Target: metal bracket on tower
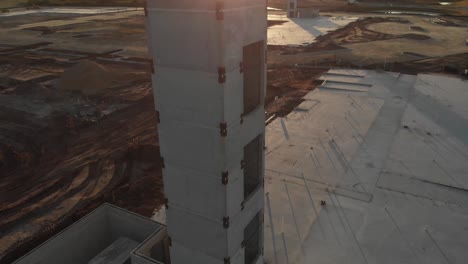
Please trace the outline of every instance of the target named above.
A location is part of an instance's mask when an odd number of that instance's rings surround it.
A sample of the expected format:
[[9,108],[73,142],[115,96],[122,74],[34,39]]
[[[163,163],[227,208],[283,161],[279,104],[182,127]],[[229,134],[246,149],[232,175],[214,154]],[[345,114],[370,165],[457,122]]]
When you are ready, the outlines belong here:
[[223,220],[223,226],[225,229],[229,228],[229,217],[224,217]]
[[169,209],[169,205],[168,202],[169,204],[168,198],[165,198],[164,200],[165,208],[168,209]]
[[226,82],[226,71],[225,67],[219,67],[218,70],[218,81],[221,85],[222,84]]
[[164,159],[163,157],[160,158],[161,168],[165,168],[165,164]]
[[243,73],[244,71],[244,67],[243,62],[240,62],[239,66],[240,68],[240,73]]
[[224,20],[224,2],[222,1],[217,1],[216,4],[216,19],[219,20]]
[[227,135],[227,123],[221,123],[220,126],[220,133],[222,137],[226,137]]
[[230,261],[230,257],[226,257],[228,258],[224,258],[224,264],[230,264],[231,262]]
[[228,183],[228,175],[229,175],[228,171],[226,171],[222,173],[222,183],[223,185],[227,185]]

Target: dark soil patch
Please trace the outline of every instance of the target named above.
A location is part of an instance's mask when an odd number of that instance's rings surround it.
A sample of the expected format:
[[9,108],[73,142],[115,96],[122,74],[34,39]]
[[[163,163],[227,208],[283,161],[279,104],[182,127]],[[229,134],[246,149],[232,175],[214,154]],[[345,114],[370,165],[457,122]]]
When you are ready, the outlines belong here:
[[428,40],[433,39],[430,36],[418,34],[410,33],[412,34],[406,34],[402,35],[402,38],[406,38],[406,39],[422,41],[424,40]]
[[78,35],[73,35],[73,38],[83,38],[93,36],[90,34],[76,34]]
[[46,35],[53,34],[57,31],[53,29],[48,27],[43,26],[39,26],[37,27],[26,28],[23,30],[27,30],[38,31],[42,33],[42,35]]
[[427,56],[417,53],[411,52],[403,52],[403,54],[412,56],[422,58],[427,58]]
[[270,45],[268,48],[271,50],[278,50],[283,51],[279,54],[284,55],[292,55],[306,53],[333,51],[339,51],[346,50],[346,48],[344,48],[329,41],[326,41],[322,42],[316,42],[306,46],[288,46],[274,45]]

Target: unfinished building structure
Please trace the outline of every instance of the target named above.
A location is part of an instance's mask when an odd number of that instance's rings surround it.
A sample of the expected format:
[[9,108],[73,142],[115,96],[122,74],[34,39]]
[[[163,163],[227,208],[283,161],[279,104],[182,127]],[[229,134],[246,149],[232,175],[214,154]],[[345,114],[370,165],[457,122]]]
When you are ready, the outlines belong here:
[[171,262],[175,264],[190,263],[243,263],[248,264],[263,263],[263,199],[264,143],[264,103],[266,71],[266,41],[267,17],[265,0],[196,0],[178,1],[154,0],[149,2],[146,11],[154,71],[153,84],[156,110],[158,114],[158,125],[166,200],[168,233],[171,243]]

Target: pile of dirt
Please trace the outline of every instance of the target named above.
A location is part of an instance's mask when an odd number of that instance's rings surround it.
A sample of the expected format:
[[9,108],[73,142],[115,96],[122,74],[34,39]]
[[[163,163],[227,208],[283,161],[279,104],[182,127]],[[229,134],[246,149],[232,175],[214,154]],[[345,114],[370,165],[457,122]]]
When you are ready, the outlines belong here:
[[92,61],[84,60],[65,71],[57,81],[57,87],[59,90],[70,91],[78,91],[86,95],[94,95],[102,93],[106,89],[112,88],[118,85],[122,77],[118,75],[104,66]]
[[320,36],[316,38],[317,42],[332,42],[339,45],[355,43],[368,42],[382,40],[394,39],[402,36],[383,33],[374,31],[367,28],[369,25],[377,23],[389,22],[405,24],[409,24],[409,21],[405,19],[394,17],[369,17],[367,18],[361,19],[351,23],[344,27],[336,30],[325,35]]

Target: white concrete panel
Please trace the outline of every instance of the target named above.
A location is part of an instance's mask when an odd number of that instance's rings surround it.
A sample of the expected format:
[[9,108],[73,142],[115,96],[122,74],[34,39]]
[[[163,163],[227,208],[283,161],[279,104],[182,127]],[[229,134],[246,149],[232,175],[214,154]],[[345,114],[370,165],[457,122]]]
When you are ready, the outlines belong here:
[[226,214],[231,216],[236,215],[241,212],[242,203],[244,199],[243,171],[241,168],[240,163],[237,170],[231,170],[229,173],[229,182],[226,191]]
[[194,263],[215,264],[224,264],[224,259],[220,258],[215,258],[211,256],[184,246],[176,242],[172,242],[171,251],[170,249],[171,258],[171,262],[176,263]]
[[[263,187],[242,208],[243,196],[243,171],[241,167],[244,146],[257,136],[263,134],[265,117],[263,103],[251,113],[243,117],[243,75],[241,68],[244,46],[266,39],[266,0],[228,0],[224,1],[204,0],[158,1],[148,2],[150,44],[155,66],[155,75],[153,84],[156,108],[160,113],[159,133],[161,152],[165,166],[163,170],[166,196],[170,202],[167,214],[168,231],[174,245],[171,250],[172,262],[176,264],[185,263],[224,263],[224,257],[231,257],[231,263],[241,264],[245,261],[241,247],[244,229],[255,213],[263,209]],[[219,84],[218,67],[226,69],[226,80]],[[223,217],[230,217],[230,226],[227,230],[223,226]],[[228,184],[223,186],[222,179],[223,172],[228,172]],[[222,135],[220,127],[222,123],[226,124],[227,135]],[[266,81],[262,88],[264,97]]]
[[237,215],[229,216],[229,228],[223,228],[223,219],[209,218],[203,215],[198,215],[193,212],[189,212],[181,208],[170,206],[166,212],[169,225],[168,232],[173,241],[192,249],[217,258],[221,258],[224,256],[232,256],[236,254],[240,248],[243,240],[244,229],[257,213],[263,211],[263,187],[249,200],[242,212]]
[[[238,68],[228,73],[227,74],[227,80],[223,88],[223,103],[224,103],[223,107],[224,121],[228,124],[232,125],[239,124],[241,120],[241,116],[243,112],[243,74],[240,73],[240,69],[238,64]],[[236,63],[239,64],[240,60]]]
[[215,11],[196,10],[189,12],[149,8],[149,19],[148,25],[151,32],[150,42],[153,58],[156,64],[165,67],[211,72],[215,72],[218,67],[225,66],[228,72],[238,68],[242,58],[242,50],[243,46],[266,39],[267,20],[266,9],[260,4],[247,9],[224,9],[224,19],[217,21]]
[[[230,154],[229,149],[234,149],[235,145],[241,143],[242,147],[248,144],[252,140],[260,134],[263,134],[265,130],[265,124],[264,126],[265,118],[265,113],[263,105],[261,105],[255,110],[243,117],[243,124],[234,123],[232,127],[229,127],[228,134],[228,137],[226,142],[226,146]],[[237,138],[239,138],[240,142],[236,142]],[[233,137],[229,137],[229,135],[233,135]],[[233,131],[230,134],[229,131]]]
[[223,55],[222,43],[219,38],[221,31],[221,25],[217,23],[215,15],[202,12],[176,12],[172,10],[150,9],[148,18],[150,34],[150,42],[153,59],[156,65],[166,67],[189,70],[209,72],[216,73],[218,67],[222,67]]
[[[220,259],[214,258],[201,252],[190,249],[183,246],[178,243],[173,243],[171,249],[171,261],[174,263],[192,263],[215,264],[225,264],[224,259]],[[231,264],[244,264],[244,251],[241,247],[238,252],[234,256],[229,256]],[[256,262],[259,264],[264,262]]]
[[213,219],[219,219],[227,215],[233,216],[241,213],[241,205],[244,199],[243,194],[243,171],[240,165],[236,168],[228,171],[228,181],[227,185],[223,185],[222,180],[222,172],[216,175],[178,167],[166,163],[164,170],[164,186],[166,197],[169,201],[169,207],[173,205],[179,208],[183,208],[196,214],[203,215]]
[[[160,140],[161,154],[166,163],[170,163],[177,166],[208,172],[217,173],[222,172],[231,168],[237,168],[242,160],[243,151],[243,147],[249,142],[264,131],[264,111],[262,106],[249,115],[245,117],[243,124],[235,123],[227,127],[227,138],[221,136],[219,127],[212,127],[196,126],[193,124],[165,119],[163,114],[158,128],[160,137],[165,140]],[[204,155],[200,155],[200,150],[205,150]]]
[[174,68],[169,68],[157,66],[155,76],[153,79],[154,90],[156,91],[157,103],[161,118],[162,124],[168,120],[173,120],[189,122],[202,126],[219,127],[219,124],[224,121],[223,105],[224,95],[224,86],[218,83],[218,76],[215,69],[211,72],[192,71]]
[[[229,252],[232,254],[238,250],[242,243],[244,239],[244,230],[251,220],[255,217],[257,213],[260,213],[260,217],[262,217],[263,211],[263,186],[250,199],[246,203],[244,210],[237,215],[230,217],[230,226],[228,230],[228,234],[229,238],[228,244]],[[259,236],[263,238],[263,235]]]
[[202,216],[199,216],[176,207],[173,206],[166,210],[168,225],[168,233],[174,243],[175,242],[180,244],[195,251],[198,251],[218,259],[222,259],[228,255],[228,229],[223,228],[223,219],[213,219]]
[[171,164],[166,164],[164,171],[164,186],[166,197],[169,201],[169,207],[175,206],[184,208],[198,214],[205,215],[208,217],[215,219],[220,219],[226,215],[226,191],[229,186],[223,185],[221,173],[217,174],[208,175],[205,173],[175,166]]
[[225,18],[223,22],[223,40],[226,46],[225,52],[225,65],[228,71],[234,70],[239,68],[239,63],[242,62],[242,57],[243,47],[250,44],[260,41],[266,41],[267,19],[266,9],[260,5],[259,7],[242,10],[229,11],[225,13]]
[[[220,135],[220,130],[216,128],[210,129],[203,127],[197,127],[186,123],[174,121],[170,122],[166,120],[159,125],[160,146],[161,155],[165,162],[177,166],[209,172],[216,174],[225,170],[224,162],[226,158],[223,154],[223,139]],[[200,151],[203,151],[203,155],[200,155]],[[164,116],[161,118],[164,120]]]

